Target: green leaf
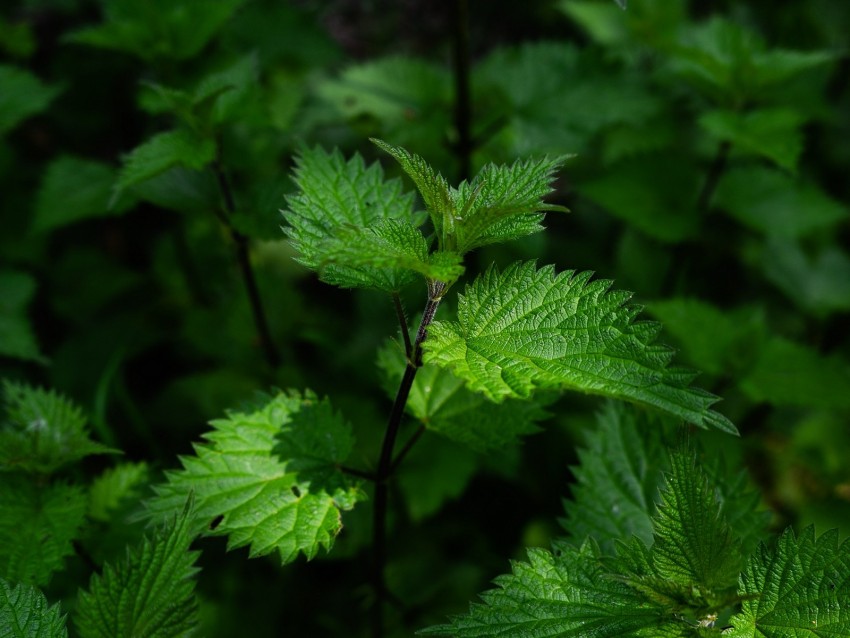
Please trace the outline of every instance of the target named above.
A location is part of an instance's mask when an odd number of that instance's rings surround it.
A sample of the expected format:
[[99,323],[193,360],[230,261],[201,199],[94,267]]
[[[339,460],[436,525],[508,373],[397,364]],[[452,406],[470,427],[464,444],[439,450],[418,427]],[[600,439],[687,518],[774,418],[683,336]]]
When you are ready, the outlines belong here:
[[[580,548],[561,543],[554,544],[554,554],[541,549],[528,549],[529,562],[514,562],[512,574],[501,576],[494,582],[499,588],[481,594],[483,604],[471,604],[468,614],[452,618],[449,624],[432,627],[419,633],[426,635],[445,635],[459,638],[493,636],[521,636],[525,638],[634,638],[641,636],[684,636],[685,621],[665,618],[661,608],[646,601],[642,595],[611,575],[604,567],[598,551],[592,543],[586,542]],[[680,625],[682,630],[676,631],[675,625]]]
[[43,593],[37,588],[20,583],[15,587],[0,577],[0,638],[68,638],[65,619],[58,604],[50,606]]
[[811,525],[797,537],[791,529],[786,530],[772,549],[762,544],[751,557],[740,579],[739,593],[744,599],[742,611],[731,618],[732,628],[723,634],[733,638],[784,638],[791,636],[798,638],[850,635],[850,610],[846,604],[850,597],[850,544],[846,541],[840,544],[838,530],[828,531],[816,539],[814,529]]
[[188,550],[195,536],[191,530],[191,509],[188,505],[183,512],[136,546],[130,548],[123,560],[116,565],[107,564],[101,574],[93,575],[88,591],[81,592],[73,620],[81,638],[173,638],[194,635],[198,624],[194,577],[199,570],[194,564],[200,552]]
[[2,385],[5,417],[0,426],[0,470],[19,470],[49,474],[65,465],[94,454],[114,453],[114,451],[90,439],[86,419],[79,407],[55,392],[10,382],[5,380]]
[[[297,158],[293,179],[298,189],[297,193],[287,196],[288,209],[283,212],[289,226],[284,229],[299,254],[299,261],[306,266],[319,272],[323,281],[343,287],[367,287],[396,292],[413,279],[415,273],[405,268],[356,265],[362,262],[362,252],[352,251],[358,257],[352,265],[326,263],[333,260],[333,251],[339,249],[339,242],[352,226],[359,229],[374,229],[387,220],[396,220],[401,226],[384,226],[382,230],[372,231],[379,242],[381,238],[379,234],[392,235],[392,230],[402,228],[405,223],[413,228],[422,224],[422,217],[413,212],[413,194],[402,193],[400,180],[384,180],[384,173],[378,162],[367,168],[358,154],[346,163],[339,151],[328,153],[319,148],[303,150]],[[405,235],[405,244],[411,243],[409,230]]]
[[313,394],[277,393],[262,404],[243,412],[231,412],[226,419],[212,421],[214,430],[205,435],[207,442],[195,446],[196,455],[180,457],[184,469],[167,473],[168,483],[155,487],[157,496],[148,503],[149,512],[157,518],[169,514],[192,493],[196,503],[193,529],[200,532],[216,519],[217,524],[207,533],[229,536],[229,548],[249,545],[252,558],[278,551],[282,563],[293,562],[301,552],[311,560],[323,546],[328,552],[342,527],[341,512],[352,508],[364,495],[358,484],[338,469],[351,451],[353,440],[350,426],[332,411],[328,400],[318,400]]
[[101,0],[104,19],[102,24],[77,31],[66,38],[71,41],[96,47],[125,52],[147,61],[162,59],[184,60],[196,56],[219,30],[228,22],[245,0],[211,0],[205,3],[194,0],[124,0],[120,2]]
[[180,129],[157,134],[125,156],[123,165],[115,187],[119,191],[148,180],[176,166],[181,166],[189,169],[200,170],[214,160],[216,151],[215,143],[212,139],[201,137],[186,129]]
[[[430,430],[480,453],[488,453],[515,444],[523,437],[539,431],[538,422],[549,417],[544,408],[554,397],[536,397],[531,401],[509,400],[496,404],[480,394],[472,392],[464,387],[464,381],[445,369],[432,365],[424,365],[417,373],[405,408],[407,412]],[[378,364],[385,374],[385,385],[389,395],[393,395],[401,380],[406,364],[405,355],[400,349],[389,343],[379,351]]]
[[28,316],[27,309],[36,291],[36,279],[25,272],[4,269],[0,271],[0,355],[19,359],[44,363],[45,359],[40,352],[39,346]]
[[408,222],[385,218],[370,228],[351,226],[341,228],[334,237],[321,245],[326,264],[337,264],[350,268],[391,269],[404,269],[419,273],[428,279],[451,283],[457,280],[464,272],[460,256],[455,253],[440,252],[429,255],[427,242],[421,231]]
[[733,169],[723,175],[714,197],[714,204],[746,226],[765,235],[789,239],[804,237],[822,229],[828,229],[848,219],[848,207],[828,195],[815,184],[795,179],[785,173],[764,167],[753,166]]
[[15,581],[45,586],[53,573],[61,568],[65,558],[75,552],[71,542],[79,537],[86,513],[86,495],[80,487],[62,484],[40,485],[24,475],[3,472],[0,476],[0,577]]
[[26,119],[45,110],[61,91],[61,87],[47,85],[34,75],[20,68],[6,65],[0,65],[0,136],[4,135]]
[[116,177],[116,170],[106,164],[72,156],[62,156],[52,161],[47,168],[36,197],[35,208],[35,217],[32,228],[33,232],[45,232],[89,218],[120,214],[128,209],[133,202],[127,198],[121,198],[117,204],[110,208],[110,201]]
[[634,320],[641,308],[626,303],[631,295],[621,291],[609,291],[610,280],[589,281],[593,273],[569,271],[557,275],[551,265],[537,270],[533,262],[513,264],[502,273],[493,267],[474,281],[460,298],[457,322],[434,322],[424,343],[425,361],[449,368],[475,391],[482,392],[497,403],[508,397],[527,398],[537,388],[570,389],[617,398],[656,408],[703,428],[712,426],[733,434],[737,430],[727,418],[709,408],[719,399],[705,390],[689,387],[695,373],[669,366],[674,353],[667,347],[654,342],[660,328],[658,323]]
[[88,516],[95,521],[108,522],[113,512],[129,499],[137,500],[141,493],[141,488],[146,486],[150,478],[150,470],[146,462],[124,463],[113,468],[108,469],[98,476],[90,486],[88,497]]
[[561,524],[577,543],[588,537],[594,538],[606,555],[613,555],[617,543],[634,535],[646,544],[652,542],[653,530],[651,518],[655,512],[660,487],[663,481],[662,470],[669,467],[661,429],[620,402],[609,401],[605,403],[596,420],[598,426],[588,435],[586,445],[578,450],[579,465],[572,468],[576,481],[572,488],[572,499],[564,502],[567,517]]
[[726,110],[716,110],[703,114],[698,120],[702,127],[719,140],[732,143],[735,150],[767,158],[788,171],[796,172],[799,158],[803,150],[803,137],[800,127],[803,122],[802,116],[793,110],[781,108],[774,109],[762,109],[744,113]]

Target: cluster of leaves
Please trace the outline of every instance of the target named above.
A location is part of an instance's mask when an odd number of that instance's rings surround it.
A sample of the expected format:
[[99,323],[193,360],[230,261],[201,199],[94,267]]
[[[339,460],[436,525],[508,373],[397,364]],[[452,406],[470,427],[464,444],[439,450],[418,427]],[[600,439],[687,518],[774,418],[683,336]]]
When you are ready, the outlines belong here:
[[[807,524],[848,529],[850,253],[847,242],[847,50],[850,12],[840,0],[806,0],[780,10],[767,0],[741,4],[669,0],[598,0],[551,0],[474,6],[466,104],[459,106],[465,53],[456,49],[453,71],[434,53],[459,27],[428,3],[281,3],[274,0],[99,0],[100,16],[82,0],[19,0],[0,8],[0,376],[8,377],[0,444],[0,625],[27,635],[170,635],[236,635],[250,618],[257,635],[366,635],[359,600],[378,480],[389,488],[387,587],[397,605],[385,605],[389,633],[404,635],[458,612],[522,544],[539,546],[470,611],[428,631],[456,635],[702,635],[779,636],[847,633],[847,549],[832,531],[817,537]],[[684,446],[615,403],[594,420],[596,402],[563,390],[618,399],[706,429]],[[385,477],[377,460],[389,398],[413,371],[400,432],[407,441]],[[712,460],[721,455],[730,467],[749,466],[775,515],[774,530],[796,525],[770,541],[745,478]],[[412,342],[405,308],[421,308],[423,287],[431,300],[426,339]],[[563,539],[551,526],[571,462],[577,463]],[[657,323],[643,320],[631,298],[588,268],[637,291]],[[673,341],[683,362],[705,372],[698,387],[662,341]],[[276,555],[283,571],[243,556]],[[318,390],[285,391],[244,400],[269,386]],[[199,424],[223,413],[199,445]],[[329,561],[305,566],[297,557],[314,558],[333,548]],[[196,563],[203,566],[198,602],[193,592]],[[592,431],[576,460],[571,443]],[[291,602],[280,611],[264,602],[271,596]],[[393,305],[403,328],[393,335]]]

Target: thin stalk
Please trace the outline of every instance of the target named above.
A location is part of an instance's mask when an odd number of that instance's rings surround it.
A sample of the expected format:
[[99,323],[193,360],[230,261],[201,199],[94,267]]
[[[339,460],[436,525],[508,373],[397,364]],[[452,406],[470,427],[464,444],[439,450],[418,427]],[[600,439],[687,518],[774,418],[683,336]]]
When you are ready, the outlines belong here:
[[232,191],[220,161],[217,159],[212,166],[228,216],[219,217],[228,229],[236,249],[236,257],[248,297],[255,325],[260,341],[261,348],[268,363],[273,368],[280,366],[280,356],[272,338],[250,258],[249,245],[247,237],[237,230],[229,218],[237,211]]
[[410,438],[393,460],[390,471],[394,473],[398,465],[399,465],[425,432],[427,428],[422,424]]
[[473,142],[471,128],[470,55],[469,6],[468,0],[457,0],[455,5],[454,28],[453,56],[455,91],[455,125],[457,137],[455,149],[459,165],[459,180],[468,180],[471,176],[471,160],[473,149]]
[[400,326],[405,348],[406,359],[410,360],[412,356],[412,345],[409,332],[407,318],[401,299],[398,293],[393,293],[392,296],[396,313]]
[[375,476],[375,488],[373,518],[373,549],[372,582],[376,598],[372,613],[372,638],[384,638],[383,605],[388,598],[384,574],[387,556],[386,525],[388,494],[388,481],[398,465],[393,463],[393,451],[411,388],[417,372],[422,363],[422,343],[426,340],[428,328],[433,320],[446,287],[442,282],[429,283],[429,298],[422,317],[412,349],[390,413],[382,445],[378,467]]

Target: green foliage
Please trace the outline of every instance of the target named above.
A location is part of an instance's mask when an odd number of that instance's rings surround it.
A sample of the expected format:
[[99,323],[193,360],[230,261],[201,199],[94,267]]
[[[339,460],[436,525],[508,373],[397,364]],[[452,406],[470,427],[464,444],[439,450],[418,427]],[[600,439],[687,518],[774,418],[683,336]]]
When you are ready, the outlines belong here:
[[329,551],[342,527],[341,512],[352,509],[364,496],[357,482],[346,477],[339,468],[351,451],[353,440],[350,428],[331,408],[328,400],[319,400],[315,395],[280,392],[244,411],[229,413],[227,418],[213,421],[214,430],[205,436],[208,442],[195,446],[196,455],[181,457],[184,469],[167,473],[168,482],[155,487],[157,496],[147,503],[152,517],[161,518],[169,516],[180,502],[194,494],[195,506],[191,528],[196,534],[208,528],[210,535],[228,535],[230,549],[250,545],[250,556],[260,556],[277,551],[282,563],[293,562],[301,552],[309,559],[315,557],[321,547]]
[[599,280],[589,283],[592,273],[569,271],[556,275],[552,267],[537,269],[533,263],[515,264],[501,272],[493,267],[467,287],[459,303],[457,322],[436,322],[431,328],[424,361],[448,367],[471,388],[498,402],[507,397],[526,398],[537,388],[563,388],[620,398],[659,409],[704,428],[712,426],[728,432],[737,432],[732,422],[709,408],[718,398],[705,391],[688,387],[695,374],[683,369],[669,367],[673,351],[654,342],[661,327],[656,323],[633,321],[641,308],[626,303],[631,295],[620,291],[609,291],[611,281]]
[[199,570],[194,564],[200,552],[188,550],[193,540],[191,504],[186,510],[129,551],[119,564],[107,566],[101,574],[93,576],[88,591],[81,592],[74,618],[74,623],[81,638],[167,638],[194,635],[198,622],[198,604],[194,594],[194,578]]
[[34,75],[23,69],[7,65],[0,65],[0,136],[5,135],[24,120],[45,110],[61,91],[61,87],[47,85]]
[[184,128],[157,134],[125,156],[124,163],[116,184],[118,191],[122,190],[150,179],[176,166],[197,170],[202,169],[215,158],[216,149],[213,141]]
[[0,577],[0,638],[67,638],[68,633],[58,605],[49,605],[43,593],[34,587],[22,584],[14,586]]
[[28,317],[27,309],[35,293],[37,284],[34,278],[27,273],[3,268],[0,272],[0,355],[38,362],[43,362],[44,358],[40,352],[39,346]]

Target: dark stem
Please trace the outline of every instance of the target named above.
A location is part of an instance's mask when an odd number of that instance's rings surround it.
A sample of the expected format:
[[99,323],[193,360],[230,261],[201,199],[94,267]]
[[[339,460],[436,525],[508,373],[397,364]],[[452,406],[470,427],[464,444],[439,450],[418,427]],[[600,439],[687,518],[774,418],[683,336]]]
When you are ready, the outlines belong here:
[[392,296],[396,313],[399,323],[405,347],[405,353],[408,360],[410,360],[412,356],[412,345],[410,339],[407,317],[402,303],[398,293],[393,293]]
[[261,348],[269,365],[274,368],[278,367],[280,363],[280,357],[271,335],[250,258],[248,238],[234,227],[229,217],[235,213],[236,207],[232,191],[219,159],[212,165],[228,216],[220,217],[228,229],[233,240],[236,250],[236,257],[249,300],[255,325],[260,341]]
[[336,468],[345,474],[365,479],[365,480],[374,481],[376,476],[372,473],[357,469],[341,465]]
[[426,426],[422,425],[417,430],[410,438],[394,459],[391,466],[391,473],[394,473],[398,465],[401,463],[408,453],[415,445],[426,430]]
[[455,149],[459,165],[459,180],[468,180],[471,176],[471,159],[473,148],[471,128],[470,60],[469,7],[468,0],[456,0],[454,22],[454,34],[453,53],[455,92],[455,126],[457,134],[457,139]]
[[422,344],[427,337],[427,330],[433,320],[446,285],[438,281],[429,285],[429,297],[412,347],[412,351],[399,386],[388,420],[375,479],[375,488],[373,518],[373,549],[372,582],[376,598],[372,611],[372,638],[384,638],[383,603],[389,598],[384,575],[387,555],[386,524],[388,493],[388,481],[398,465],[393,463],[393,451],[410,391],[418,369],[422,364]]

